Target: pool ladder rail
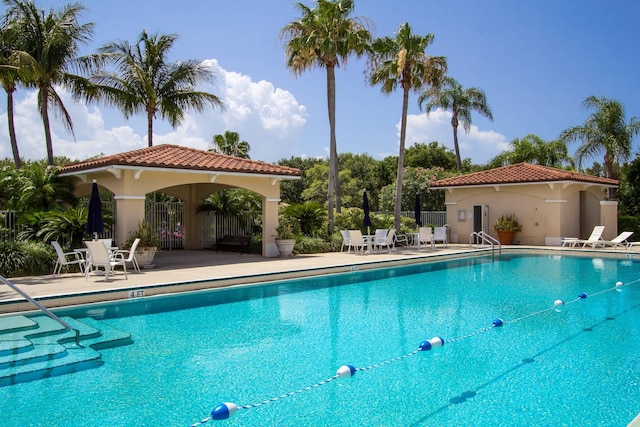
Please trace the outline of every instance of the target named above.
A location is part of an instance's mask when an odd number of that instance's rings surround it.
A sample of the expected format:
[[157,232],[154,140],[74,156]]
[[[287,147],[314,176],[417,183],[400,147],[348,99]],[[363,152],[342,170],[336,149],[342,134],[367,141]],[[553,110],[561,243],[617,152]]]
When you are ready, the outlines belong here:
[[81,348],[80,339],[80,334],[79,330],[74,328],[38,302],[25,292],[4,277],[0,275],[0,281],[18,293],[34,305],[41,311],[53,320],[60,324],[64,328],[75,333],[75,344]]
[[470,234],[470,246],[479,245],[491,245],[492,249],[492,254],[495,255],[495,250],[497,245],[499,256],[501,253],[501,245],[499,241],[495,238],[488,234],[483,231],[475,232]]

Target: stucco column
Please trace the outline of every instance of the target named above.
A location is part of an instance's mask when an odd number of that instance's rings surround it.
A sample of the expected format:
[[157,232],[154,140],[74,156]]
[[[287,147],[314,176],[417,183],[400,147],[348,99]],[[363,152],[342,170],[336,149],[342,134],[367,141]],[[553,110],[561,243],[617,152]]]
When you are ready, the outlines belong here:
[[121,246],[125,243],[131,232],[135,231],[138,227],[138,223],[145,219],[145,195],[141,196],[115,196],[114,198],[116,205],[115,234],[116,244]]
[[618,201],[600,201],[600,225],[606,226],[605,227],[602,237],[606,240],[610,240],[614,238],[618,235]]
[[263,197],[262,209],[263,219],[262,253],[264,257],[275,257],[279,256],[279,252],[275,243],[275,238],[277,234],[276,229],[278,225],[278,205],[281,199],[269,198]]

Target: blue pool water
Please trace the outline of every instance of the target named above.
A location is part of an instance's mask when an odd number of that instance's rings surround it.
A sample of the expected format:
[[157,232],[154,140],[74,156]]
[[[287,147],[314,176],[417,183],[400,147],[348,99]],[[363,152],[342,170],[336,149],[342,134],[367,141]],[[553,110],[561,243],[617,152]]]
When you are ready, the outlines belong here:
[[[592,294],[640,279],[639,261],[553,256],[502,256],[500,261],[478,258],[282,282],[277,284],[128,301],[124,303],[99,305],[58,312],[76,317],[91,316],[131,334],[135,344],[102,351],[104,365],[96,369],[0,388],[1,426],[188,426],[208,416],[214,406],[226,401],[248,406],[331,378],[342,364],[367,367],[413,352],[424,340],[439,335],[447,341],[443,347],[421,352],[256,408],[240,410],[227,421],[207,421],[204,426],[477,426],[492,425],[547,426],[569,425],[626,426],[640,411],[640,282],[624,286],[622,292],[610,291],[565,306],[561,312],[551,310],[517,321],[513,320],[552,306],[555,299],[574,300],[580,292]],[[499,316],[507,325],[457,340],[489,326]]]

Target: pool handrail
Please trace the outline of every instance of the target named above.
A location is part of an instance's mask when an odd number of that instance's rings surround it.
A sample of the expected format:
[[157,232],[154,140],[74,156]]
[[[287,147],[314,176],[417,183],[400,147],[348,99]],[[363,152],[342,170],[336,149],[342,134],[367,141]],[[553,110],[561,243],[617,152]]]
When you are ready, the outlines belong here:
[[[477,231],[479,232],[474,232],[470,234],[470,246],[475,245],[473,244],[478,244],[478,239],[483,244],[491,244],[493,253],[495,253],[495,246],[498,245],[499,254],[501,254],[501,245],[499,241],[495,238],[487,233],[483,231]],[[476,238],[474,242],[474,237]]]
[[26,299],[33,304],[40,310],[50,318],[58,323],[66,329],[75,332],[75,343],[77,346],[81,346],[79,340],[79,331],[60,318],[48,309],[42,305],[29,295],[14,284],[5,278],[4,276],[0,275],[0,281],[2,282],[18,293]]

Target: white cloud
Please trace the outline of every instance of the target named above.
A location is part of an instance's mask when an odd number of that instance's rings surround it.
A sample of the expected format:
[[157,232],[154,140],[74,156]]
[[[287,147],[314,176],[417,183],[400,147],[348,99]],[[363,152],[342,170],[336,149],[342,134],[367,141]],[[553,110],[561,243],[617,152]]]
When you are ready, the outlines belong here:
[[[438,108],[429,114],[407,115],[407,125],[406,148],[416,143],[429,143],[435,140],[453,150],[453,129],[451,125],[451,113]],[[477,164],[485,163],[496,155],[508,148],[508,142],[503,134],[490,130],[480,130],[476,125],[472,125],[468,135],[460,125],[458,129],[458,138],[461,158],[472,158],[473,162]],[[396,126],[399,134],[400,122]]]
[[[206,60],[207,64],[214,70],[216,82],[198,89],[215,93],[225,104],[224,110],[210,109],[203,113],[187,112],[181,126],[173,130],[159,116],[154,122],[154,145],[164,143],[189,146],[200,149],[208,149],[213,135],[223,133],[226,129],[238,132],[242,140],[248,141],[251,146],[251,158],[274,162],[289,155],[298,146],[307,118],[306,108],[298,103],[292,94],[265,81],[253,82],[249,76],[227,71],[220,67],[216,60]],[[54,113],[50,112],[54,154],[77,159],[83,159],[100,154],[112,154],[147,147],[146,122],[142,115],[126,120],[119,111],[102,110],[102,106],[87,105],[73,100],[70,94],[61,88],[56,88],[73,120],[76,140],[64,128]],[[37,94],[34,90],[15,100],[15,121],[18,144],[21,156],[28,159],[46,159],[46,151],[42,122],[36,107]],[[0,126],[0,137],[8,143],[0,145],[0,157],[12,157],[6,126]],[[0,117],[1,123],[7,123],[7,115],[5,111]],[[112,126],[105,123],[117,123]],[[165,134],[161,129],[168,129]]]

